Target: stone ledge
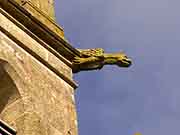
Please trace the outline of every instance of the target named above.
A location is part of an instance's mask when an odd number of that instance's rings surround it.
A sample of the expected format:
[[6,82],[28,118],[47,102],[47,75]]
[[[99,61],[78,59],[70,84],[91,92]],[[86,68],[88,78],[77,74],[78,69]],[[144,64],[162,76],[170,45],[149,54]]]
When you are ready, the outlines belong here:
[[76,49],[71,46],[66,39],[64,39],[54,31],[47,27],[48,26],[38,20],[40,19],[34,16],[28,11],[13,0],[2,0],[4,1],[0,1],[0,6],[12,16],[23,25],[27,28],[33,33],[41,39],[48,44],[55,50],[60,54],[70,61],[76,56],[80,57],[80,52]]
[[[58,35],[62,38],[64,39],[65,38],[64,36],[64,32],[62,28],[53,21],[55,20],[53,20],[47,15],[43,12],[30,1],[26,1],[23,3],[21,2],[22,0],[19,2],[17,2],[28,11],[31,15],[32,16],[36,18],[45,25]],[[18,0],[14,0],[16,1]]]
[[[0,14],[2,18],[1,18],[3,21],[0,21],[0,23],[2,22],[2,24],[0,24],[0,32],[1,31],[12,40],[16,43],[23,49],[27,52],[32,56],[42,63],[43,65],[47,67],[57,75],[65,81],[74,88],[77,88],[77,84],[70,78],[72,78],[71,73],[67,73],[70,75],[68,77],[66,72],[66,74],[63,72],[64,68],[69,67],[64,64],[64,63],[57,59],[57,57],[55,56],[46,49],[44,48],[30,37],[24,33],[23,35],[23,31],[19,29],[17,30],[14,29],[12,24],[8,25],[8,21],[10,22],[9,20],[2,16],[2,14]],[[51,64],[55,61],[52,61],[52,57],[57,61],[53,64]],[[39,51],[43,51],[44,49],[44,52],[42,53],[38,53]],[[70,66],[68,70],[67,68],[67,71],[71,71]],[[10,27],[8,29],[8,26],[12,26]],[[50,58],[50,61],[47,60]],[[14,25],[14,27],[18,27],[16,26]],[[62,69],[61,67],[63,67],[63,71]],[[5,21],[6,19],[6,22],[3,22]],[[30,41],[27,40],[29,39]],[[25,40],[22,40],[23,39]],[[33,42],[30,42],[31,41]]]
[[14,129],[9,125],[0,119],[0,130],[4,131],[2,132],[9,135],[15,135],[16,133],[15,129]]
[[55,50],[44,42],[30,31],[25,27],[18,22],[12,17],[2,9],[0,7],[0,13],[1,13],[11,21],[17,26],[20,28],[35,40],[44,47],[52,53],[58,58],[61,60],[70,67],[72,67],[72,66],[71,62],[66,59],[63,57]]

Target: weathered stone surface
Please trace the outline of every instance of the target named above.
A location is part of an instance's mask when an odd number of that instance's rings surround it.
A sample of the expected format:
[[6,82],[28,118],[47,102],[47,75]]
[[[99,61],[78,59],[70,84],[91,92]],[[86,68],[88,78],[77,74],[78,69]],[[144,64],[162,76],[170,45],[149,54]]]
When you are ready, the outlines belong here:
[[[4,16],[0,14],[0,34],[0,96],[5,98],[0,98],[0,118],[9,124],[17,130],[17,135],[77,135],[77,122],[75,106],[74,95],[74,89],[70,83],[70,81],[72,78],[72,72],[70,67],[68,66],[47,49],[37,42],[32,38],[25,32],[15,25]],[[60,76],[50,68],[52,67],[62,74],[62,76]],[[63,75],[67,77],[63,78]],[[47,64],[43,63],[46,62]]]
[[[56,52],[60,54],[66,58],[67,60],[72,61],[73,58],[77,56],[80,56],[80,52],[76,49],[70,45],[70,44],[63,36],[63,29],[60,28],[55,22],[50,19],[50,20],[45,16],[38,11],[38,9],[33,8],[31,4],[27,1],[27,3],[26,4],[22,6],[13,0],[2,0],[4,1],[0,1],[1,9],[0,7],[0,12],[5,15],[7,15],[8,18],[13,21],[13,23],[19,26],[24,30],[23,26],[24,27],[29,30],[26,30],[26,33],[33,32],[29,35],[42,44],[43,44],[40,40],[35,37],[37,37],[44,41],[45,42],[51,47],[56,50]],[[34,9],[34,11],[31,10]],[[15,18],[16,20],[16,21],[14,20]],[[16,22],[18,21],[19,23]],[[36,36],[33,35],[35,34]]]
[[[0,26],[8,32],[13,35],[15,39],[19,41],[24,45],[21,45],[21,47],[26,48],[33,53],[34,53],[44,60],[50,64],[55,68],[61,73],[66,76],[66,74],[68,78],[72,78],[71,68],[62,62],[55,56],[44,47],[35,40],[28,35],[26,34],[27,33],[15,25],[9,20],[4,16],[1,13],[0,15]],[[16,46],[11,46],[12,50],[15,50]]]
[[47,1],[43,0],[31,0],[31,3],[35,5],[37,7],[43,12],[50,17],[54,19],[55,19],[54,10],[54,0],[45,0]]
[[14,0],[16,1],[22,5],[26,4],[26,2],[29,2],[35,6],[42,12],[48,16],[53,19],[55,19],[54,10],[54,0]]

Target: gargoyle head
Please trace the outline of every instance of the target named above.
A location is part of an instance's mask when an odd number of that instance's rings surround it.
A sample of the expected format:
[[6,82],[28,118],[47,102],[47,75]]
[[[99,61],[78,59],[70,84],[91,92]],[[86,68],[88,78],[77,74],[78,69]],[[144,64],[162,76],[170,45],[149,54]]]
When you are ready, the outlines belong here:
[[127,67],[131,66],[132,62],[133,61],[129,58],[128,58],[126,54],[122,52],[115,54],[117,59],[117,60],[116,64],[120,67]]

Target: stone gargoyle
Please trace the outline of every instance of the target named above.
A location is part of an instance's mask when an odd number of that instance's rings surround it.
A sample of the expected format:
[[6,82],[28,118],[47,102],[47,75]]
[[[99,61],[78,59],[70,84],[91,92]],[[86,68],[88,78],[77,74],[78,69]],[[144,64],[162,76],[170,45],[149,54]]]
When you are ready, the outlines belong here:
[[101,48],[96,48],[94,49],[78,49],[80,53],[81,57],[75,57],[73,61],[72,60],[73,66],[73,72],[76,73],[82,71],[93,70],[100,69],[105,65],[116,65],[120,67],[129,67],[132,63],[131,59],[130,59],[125,55],[126,54],[122,52],[116,53],[104,53],[104,50]]

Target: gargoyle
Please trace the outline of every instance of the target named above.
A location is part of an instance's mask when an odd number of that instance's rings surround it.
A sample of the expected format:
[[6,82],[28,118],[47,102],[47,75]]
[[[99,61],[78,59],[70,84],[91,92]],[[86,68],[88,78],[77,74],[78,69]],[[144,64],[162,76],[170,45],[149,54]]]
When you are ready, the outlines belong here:
[[82,71],[93,70],[100,69],[105,65],[116,65],[120,67],[129,67],[132,63],[132,62],[123,52],[115,53],[104,53],[104,50],[101,48],[96,48],[94,49],[86,49],[84,50],[78,49],[80,52],[81,57],[75,57],[72,63],[73,63],[73,72],[76,73]]

